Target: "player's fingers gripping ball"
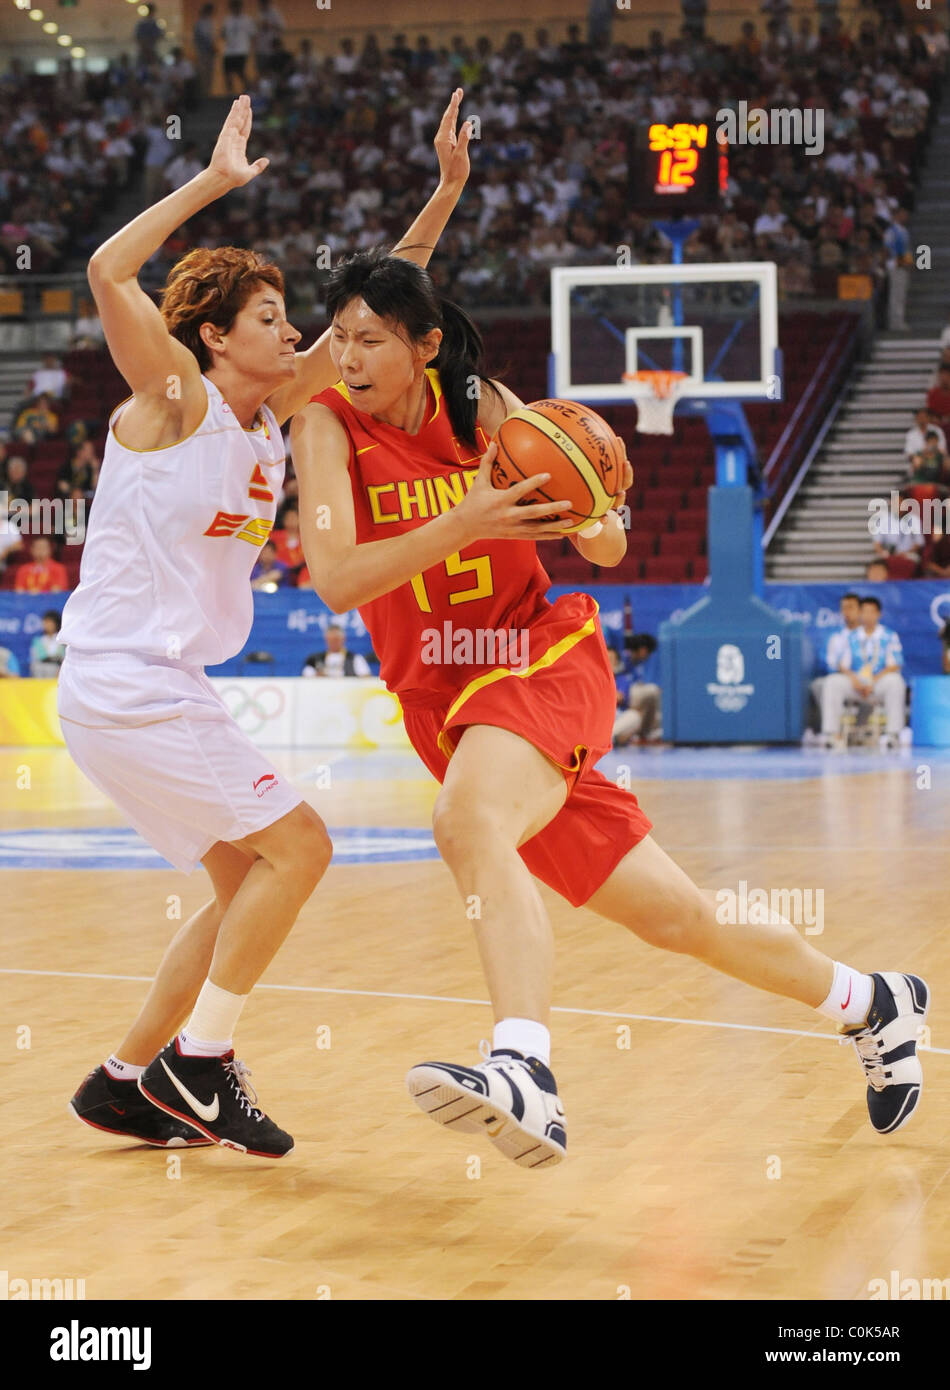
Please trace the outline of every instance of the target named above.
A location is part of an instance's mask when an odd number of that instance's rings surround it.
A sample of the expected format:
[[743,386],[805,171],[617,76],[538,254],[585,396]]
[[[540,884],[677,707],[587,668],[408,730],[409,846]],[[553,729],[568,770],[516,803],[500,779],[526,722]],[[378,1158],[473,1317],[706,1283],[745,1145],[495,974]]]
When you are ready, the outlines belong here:
[[538,473],[550,473],[550,481],[521,499],[521,505],[569,498],[571,510],[562,514],[565,534],[575,532],[597,534],[600,522],[614,503],[615,496],[623,490],[627,462],[624,444],[601,417],[584,405],[561,399],[546,399],[529,404],[506,418],[494,435],[498,453],[490,471],[494,487],[506,489]]

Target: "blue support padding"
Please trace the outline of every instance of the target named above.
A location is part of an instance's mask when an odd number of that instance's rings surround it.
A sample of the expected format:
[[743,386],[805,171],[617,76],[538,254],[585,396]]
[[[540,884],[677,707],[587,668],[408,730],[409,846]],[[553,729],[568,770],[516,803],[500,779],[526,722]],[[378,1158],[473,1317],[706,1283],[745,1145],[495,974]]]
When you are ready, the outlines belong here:
[[764,486],[758,472],[755,442],[740,401],[707,400],[704,417],[715,447],[717,482],[709,491],[707,528],[710,592],[676,621],[663,622],[659,632],[663,725],[666,736],[676,743],[788,742],[800,739],[805,717],[810,659],[801,623],[787,619],[764,603],[764,560],[762,545]]

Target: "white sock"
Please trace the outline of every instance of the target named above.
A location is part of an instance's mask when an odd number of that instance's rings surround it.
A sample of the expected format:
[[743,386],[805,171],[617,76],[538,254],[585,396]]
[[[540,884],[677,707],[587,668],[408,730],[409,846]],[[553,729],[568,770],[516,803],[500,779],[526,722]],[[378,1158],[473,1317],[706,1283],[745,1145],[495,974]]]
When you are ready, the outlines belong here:
[[179,1036],[179,1047],[185,1055],[209,1056],[219,1056],[231,1050],[234,1030],[248,996],[233,994],[213,984],[209,977],[202,987],[189,1020]]
[[145,1070],[144,1066],[123,1062],[112,1053],[107,1060],[102,1064],[104,1069],[109,1076],[117,1080],[136,1080]]
[[870,975],[863,974],[839,962],[834,962],[834,974],[831,989],[826,999],[818,1007],[818,1011],[826,1017],[847,1025],[863,1024],[866,1020],[873,994],[873,981]]
[[536,1021],[520,1018],[506,1018],[495,1025],[493,1033],[493,1050],[509,1049],[520,1052],[524,1057],[535,1057],[548,1066],[550,1062],[551,1041],[548,1028]]

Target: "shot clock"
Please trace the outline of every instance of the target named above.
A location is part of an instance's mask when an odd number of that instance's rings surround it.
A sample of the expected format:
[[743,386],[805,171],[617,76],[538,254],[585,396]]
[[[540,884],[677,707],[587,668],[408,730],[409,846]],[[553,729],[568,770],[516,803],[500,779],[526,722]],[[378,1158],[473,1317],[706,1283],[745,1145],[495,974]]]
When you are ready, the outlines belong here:
[[670,124],[654,122],[634,132],[630,150],[630,194],[632,203],[637,211],[667,216],[702,214],[716,210],[727,176],[726,146],[718,144],[716,128],[708,122],[682,122]]

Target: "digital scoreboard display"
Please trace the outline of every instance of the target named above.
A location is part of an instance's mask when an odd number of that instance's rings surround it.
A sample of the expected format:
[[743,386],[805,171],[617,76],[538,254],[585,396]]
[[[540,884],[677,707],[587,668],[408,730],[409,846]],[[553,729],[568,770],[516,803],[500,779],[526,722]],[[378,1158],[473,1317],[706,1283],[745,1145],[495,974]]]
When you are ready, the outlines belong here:
[[637,211],[666,215],[707,213],[717,210],[728,174],[726,147],[718,142],[715,127],[707,122],[677,122],[673,124],[654,122],[634,134],[630,155],[630,187],[631,201]]

